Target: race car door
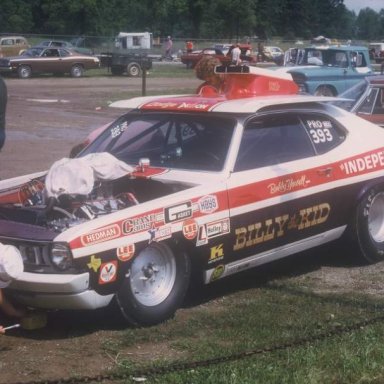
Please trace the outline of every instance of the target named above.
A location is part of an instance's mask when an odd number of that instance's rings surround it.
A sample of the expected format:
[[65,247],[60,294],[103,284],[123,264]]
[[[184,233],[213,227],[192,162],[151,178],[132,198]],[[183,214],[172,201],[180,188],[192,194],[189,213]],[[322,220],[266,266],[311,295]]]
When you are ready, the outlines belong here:
[[317,112],[286,111],[273,113],[250,119],[246,122],[237,158],[229,182],[228,191],[230,211],[231,238],[229,247],[225,275],[250,267],[283,257],[339,237],[343,230],[346,206],[341,191],[330,190],[332,186],[334,166],[329,160],[327,154],[344,141],[346,131],[327,115]]

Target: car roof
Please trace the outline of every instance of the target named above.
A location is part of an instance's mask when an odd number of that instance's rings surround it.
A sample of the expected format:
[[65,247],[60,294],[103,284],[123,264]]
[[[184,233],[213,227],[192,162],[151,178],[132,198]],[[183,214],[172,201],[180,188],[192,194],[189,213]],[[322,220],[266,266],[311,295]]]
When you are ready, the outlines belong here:
[[321,45],[314,44],[305,48],[307,49],[326,50],[338,50],[343,51],[362,50],[367,50],[367,47],[362,46],[342,45],[337,45],[333,44],[329,45]]
[[326,97],[298,94],[298,86],[294,82],[290,74],[277,72],[272,70],[247,66],[217,66],[214,71],[226,77],[226,93],[212,93],[212,88],[208,86],[206,93],[203,87],[199,94],[187,95],[171,95],[140,97],[115,102],[109,105],[116,108],[135,109],[154,111],[203,112],[240,113],[253,113],[265,107],[293,104],[312,104],[316,102],[335,101],[341,99],[334,97]]

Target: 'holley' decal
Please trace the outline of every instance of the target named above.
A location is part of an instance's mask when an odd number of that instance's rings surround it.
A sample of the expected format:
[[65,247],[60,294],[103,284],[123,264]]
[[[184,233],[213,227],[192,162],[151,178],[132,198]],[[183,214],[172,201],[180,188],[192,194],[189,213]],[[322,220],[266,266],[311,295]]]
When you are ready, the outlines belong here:
[[196,242],[196,246],[204,245],[208,243],[209,239],[220,236],[230,233],[230,222],[229,218],[224,218],[226,219],[219,220],[201,225],[199,228],[198,238]]

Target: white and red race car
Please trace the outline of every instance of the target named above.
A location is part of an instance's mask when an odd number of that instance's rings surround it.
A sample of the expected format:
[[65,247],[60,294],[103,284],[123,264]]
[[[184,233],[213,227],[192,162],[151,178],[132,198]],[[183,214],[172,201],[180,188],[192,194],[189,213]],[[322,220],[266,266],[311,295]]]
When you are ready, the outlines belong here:
[[0,243],[16,246],[24,262],[24,273],[7,288],[16,301],[35,307],[58,309],[94,309],[104,307],[116,300],[126,320],[138,324],[155,324],[171,317],[180,306],[190,283],[192,269],[201,274],[205,283],[338,239],[345,235],[364,260],[371,263],[384,260],[384,129],[328,103],[336,99],[297,94],[297,86],[287,75],[245,66],[239,67],[216,67],[216,72],[225,77],[226,91],[220,94],[208,86],[195,95],[141,97],[115,103],[129,111],[107,127],[73,159],[60,159],[46,172],[0,181]]

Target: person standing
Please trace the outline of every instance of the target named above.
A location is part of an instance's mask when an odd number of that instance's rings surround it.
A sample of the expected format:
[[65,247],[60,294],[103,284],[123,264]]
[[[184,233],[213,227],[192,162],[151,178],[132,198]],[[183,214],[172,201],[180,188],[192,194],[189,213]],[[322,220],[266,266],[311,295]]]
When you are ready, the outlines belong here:
[[173,43],[170,35],[169,37],[168,35],[167,40],[165,46],[165,58],[172,58],[172,51]]
[[7,89],[6,84],[3,78],[0,77],[0,152],[5,142],[5,136],[6,138],[5,129],[5,117],[6,113],[7,97]]
[[240,59],[241,52],[239,44],[235,44],[237,45],[232,49],[231,56],[231,61],[233,65],[240,65],[241,63],[241,57]]
[[193,42],[191,41],[187,41],[186,44],[186,49],[187,53],[191,53],[193,50]]

